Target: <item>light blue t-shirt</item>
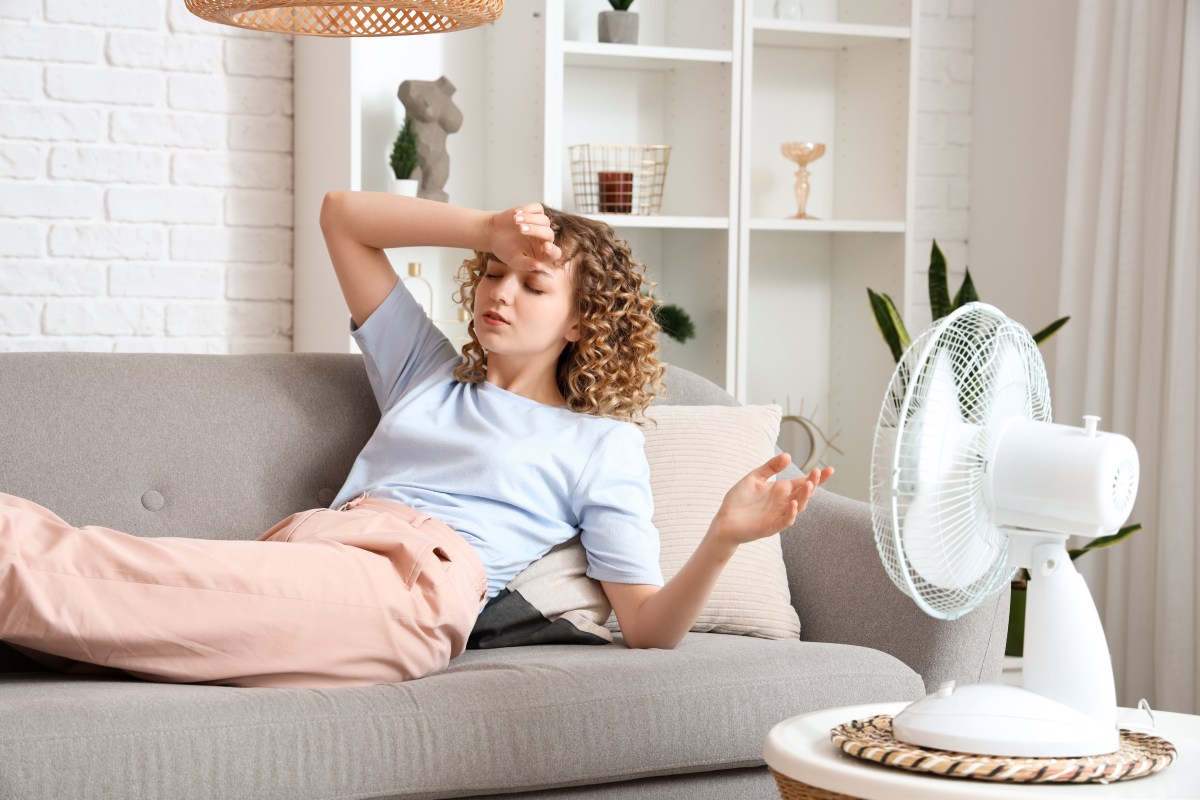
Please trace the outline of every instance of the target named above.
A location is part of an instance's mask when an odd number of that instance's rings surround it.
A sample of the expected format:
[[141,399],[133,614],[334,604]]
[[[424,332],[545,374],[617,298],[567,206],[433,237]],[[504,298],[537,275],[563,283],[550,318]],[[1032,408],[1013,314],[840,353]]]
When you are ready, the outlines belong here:
[[488,600],[530,563],[579,532],[588,557],[587,576],[611,582],[662,585],[658,533],[652,523],[653,504],[642,432],[633,424],[546,405],[487,383],[461,383],[452,375],[461,358],[400,282],[360,328],[351,320],[350,331],[360,348],[382,417],[331,505],[333,509],[362,493],[412,506],[454,528],[473,546],[488,572]]

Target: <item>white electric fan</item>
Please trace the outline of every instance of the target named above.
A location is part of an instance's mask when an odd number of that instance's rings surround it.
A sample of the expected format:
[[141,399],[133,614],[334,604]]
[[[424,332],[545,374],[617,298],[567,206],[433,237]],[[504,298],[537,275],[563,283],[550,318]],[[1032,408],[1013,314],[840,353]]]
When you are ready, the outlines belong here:
[[895,738],[914,745],[977,754],[1025,757],[1075,757],[1113,753],[1120,745],[1111,659],[1099,617],[1083,578],[1075,570],[1065,546],[1068,535],[1094,537],[1115,531],[1128,517],[1137,491],[1139,467],[1136,449],[1128,437],[1096,431],[1097,417],[1084,417],[1084,428],[1052,423],[1048,385],[1042,360],[1030,332],[988,304],[968,303],[933,324],[908,349],[897,366],[884,399],[875,437],[871,479],[872,518],[877,548],[893,582],[931,616],[948,620],[964,615],[1007,586],[1019,567],[1029,569],[1024,654],[1024,686],[950,684],[908,706],[892,720]]

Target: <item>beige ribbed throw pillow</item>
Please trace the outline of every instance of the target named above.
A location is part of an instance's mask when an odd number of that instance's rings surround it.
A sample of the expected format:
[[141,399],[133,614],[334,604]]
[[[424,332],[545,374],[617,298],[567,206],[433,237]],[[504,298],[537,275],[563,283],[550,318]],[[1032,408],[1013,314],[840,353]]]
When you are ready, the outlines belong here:
[[[647,413],[658,425],[643,429],[655,510],[653,520],[660,533],[660,563],[665,581],[675,575],[699,545],[726,493],[740,479],[774,455],[781,417],[780,406],[654,406]],[[749,635],[773,639],[799,639],[800,622],[791,602],[779,534],[740,546],[719,577],[712,594],[691,631]],[[609,619],[609,628],[616,629],[615,615]]]

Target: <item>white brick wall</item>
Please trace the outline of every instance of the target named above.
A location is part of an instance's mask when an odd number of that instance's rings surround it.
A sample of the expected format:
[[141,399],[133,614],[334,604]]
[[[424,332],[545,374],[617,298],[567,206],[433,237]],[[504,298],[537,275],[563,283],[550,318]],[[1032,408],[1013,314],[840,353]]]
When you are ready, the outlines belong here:
[[948,262],[951,297],[958,290],[968,258],[971,126],[972,122],[973,36],[975,0],[920,0],[917,146],[915,188],[914,273],[910,277],[905,319],[910,334],[915,336],[931,322],[927,286],[927,271],[932,240],[936,238]]
[[0,0],[0,350],[65,350],[246,353],[291,350],[292,242],[292,46],[290,37],[251,33],[200,21],[187,12],[182,0]]

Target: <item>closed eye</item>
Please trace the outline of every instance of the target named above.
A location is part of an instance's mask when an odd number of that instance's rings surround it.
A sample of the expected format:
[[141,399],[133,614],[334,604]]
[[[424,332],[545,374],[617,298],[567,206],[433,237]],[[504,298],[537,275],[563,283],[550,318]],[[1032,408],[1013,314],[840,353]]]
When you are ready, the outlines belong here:
[[[524,288],[531,293],[535,295],[541,295],[545,294],[545,291],[537,288],[531,284],[525,284]],[[483,277],[487,279],[497,280],[503,278],[503,274],[495,273],[485,273]]]

